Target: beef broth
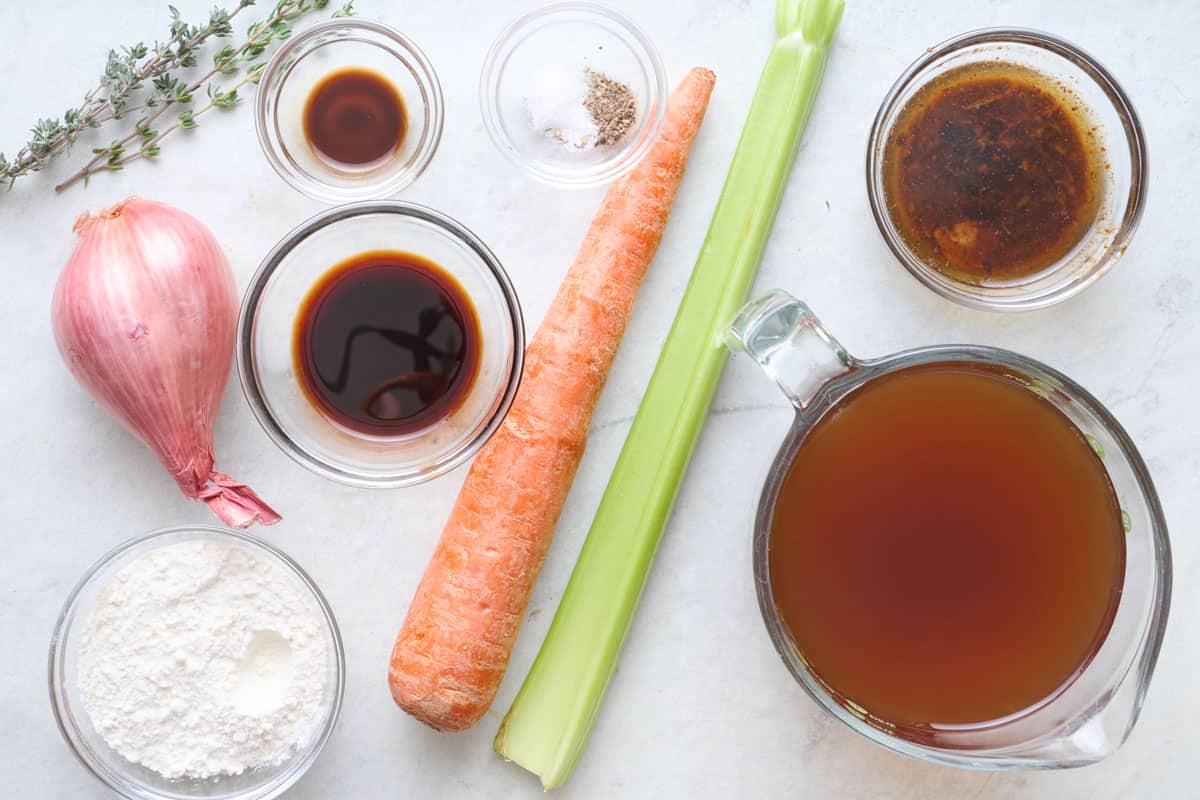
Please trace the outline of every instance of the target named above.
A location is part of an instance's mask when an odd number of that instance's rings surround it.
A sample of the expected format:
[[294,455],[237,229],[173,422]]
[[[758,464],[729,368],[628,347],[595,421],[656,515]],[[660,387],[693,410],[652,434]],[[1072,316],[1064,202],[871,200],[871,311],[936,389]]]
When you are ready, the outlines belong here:
[[769,578],[774,601],[789,634],[814,676],[841,700],[897,734],[919,740],[931,726],[980,724],[1024,711],[1055,695],[1092,659],[1112,623],[1124,577],[1125,547],[1121,512],[1108,473],[1087,440],[1061,411],[996,366],[948,362],[902,369],[865,384],[828,410],[807,434],[787,472],[774,508],[769,543]]

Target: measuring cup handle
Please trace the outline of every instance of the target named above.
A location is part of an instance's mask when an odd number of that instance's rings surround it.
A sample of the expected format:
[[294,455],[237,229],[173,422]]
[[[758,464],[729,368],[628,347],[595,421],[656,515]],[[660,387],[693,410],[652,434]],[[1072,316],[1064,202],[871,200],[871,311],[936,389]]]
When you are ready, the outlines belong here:
[[748,353],[780,387],[795,407],[805,409],[821,387],[829,381],[855,368],[857,362],[824,327],[807,305],[785,292],[776,290],[744,306],[732,323],[726,335],[726,345],[732,350]]

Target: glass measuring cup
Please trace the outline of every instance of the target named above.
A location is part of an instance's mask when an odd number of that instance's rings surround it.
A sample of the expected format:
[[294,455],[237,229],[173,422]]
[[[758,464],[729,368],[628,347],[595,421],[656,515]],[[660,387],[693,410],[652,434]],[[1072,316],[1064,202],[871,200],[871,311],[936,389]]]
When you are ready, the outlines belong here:
[[[854,359],[823,327],[807,305],[778,290],[746,306],[732,324],[728,338],[730,348],[746,352],[773,378],[796,408],[796,418],[773,463],[761,496],[753,539],[755,583],[762,614],[773,643],[791,673],[824,709],[860,734],[899,753],[933,763],[977,769],[1042,769],[1080,766],[1098,761],[1115,751],[1128,736],[1138,716],[1156,662],[1166,623],[1171,587],[1171,559],[1165,520],[1147,468],[1122,426],[1092,395],[1061,373],[1019,354],[991,347],[964,345],[927,347],[869,360]],[[1060,691],[1031,709],[978,725],[930,726],[918,742],[898,735],[892,727],[846,697],[839,697],[808,668],[801,648],[791,639],[771,592],[769,556],[773,513],[789,467],[813,426],[837,403],[864,384],[901,369],[927,363],[981,362],[1001,368],[1006,376],[1054,405],[1081,431],[1101,458],[1122,509],[1127,540],[1124,582],[1110,631],[1089,663]]]

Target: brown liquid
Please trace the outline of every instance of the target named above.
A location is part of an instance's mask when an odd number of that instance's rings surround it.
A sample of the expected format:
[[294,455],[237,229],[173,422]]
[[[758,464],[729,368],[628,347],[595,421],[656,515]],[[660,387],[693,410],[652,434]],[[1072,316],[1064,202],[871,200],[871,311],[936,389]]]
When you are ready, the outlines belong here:
[[372,435],[392,436],[415,432],[442,420],[459,407],[474,381],[480,358],[480,329],[472,303],[455,279],[434,263],[414,254],[397,251],[373,251],[356,256],[332,268],[311,288],[298,313],[293,340],[293,355],[299,381],[312,401],[325,415],[346,428]]
[[991,62],[964,66],[946,72],[921,89],[902,110],[885,146],[883,169],[886,205],[900,236],[918,257],[955,279],[971,283],[1020,282],[1054,264],[1082,240],[1096,218],[1104,186],[1092,129],[1081,117],[1079,101],[1035,71],[1012,64]]
[[336,167],[363,167],[382,160],[397,150],[403,140],[407,127],[407,116],[402,97],[391,83],[378,73],[363,68],[351,68],[337,71],[326,76],[313,88],[306,102],[303,114],[304,133],[315,153],[323,160]]
[[813,674],[841,700],[864,708],[877,724],[918,741],[930,726],[985,723],[1025,710],[1054,695],[1093,657],[1111,625],[1124,575],[1124,531],[1115,493],[1101,462],[1077,428],[1052,405],[994,366],[958,363],[908,367],[862,386],[823,415],[806,437],[786,475],[775,509],[769,546],[770,585],[785,626]]

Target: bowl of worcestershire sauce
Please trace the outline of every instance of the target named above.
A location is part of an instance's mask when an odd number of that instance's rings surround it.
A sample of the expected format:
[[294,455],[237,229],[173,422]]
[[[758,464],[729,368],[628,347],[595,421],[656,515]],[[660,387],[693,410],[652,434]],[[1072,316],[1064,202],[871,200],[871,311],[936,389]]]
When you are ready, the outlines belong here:
[[394,156],[405,140],[409,130],[408,113],[402,96],[390,80],[379,72],[357,67],[338,69],[326,75],[312,88],[303,108],[303,131],[312,153],[332,170],[347,173],[372,171]]
[[928,51],[901,76],[881,105],[870,135],[867,157],[868,193],[875,219],[887,244],[910,273],[939,294],[970,307],[992,310],[1026,310],[1058,303],[1097,281],[1123,255],[1140,220],[1146,192],[1146,145],[1135,110],[1116,80],[1094,59],[1075,46],[1047,34],[1022,29],[987,29],[959,36]]
[[431,209],[398,201],[368,201],[335,207],[308,220],[286,236],[265,258],[243,298],[238,331],[238,369],[244,392],[260,424],[285,453],[315,473],[346,484],[369,487],[411,486],[442,474],[469,459],[499,427],[515,395],[521,375],[525,340],[520,306],[510,280],[494,254],[464,225]]
[[311,27],[282,46],[266,65],[256,97],[255,123],[259,141],[268,162],[287,183],[307,195],[328,202],[382,198],[394,195],[416,180],[429,164],[440,142],[444,112],[440,84],[431,62],[414,42],[388,26],[362,19],[336,19]]

